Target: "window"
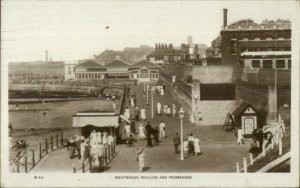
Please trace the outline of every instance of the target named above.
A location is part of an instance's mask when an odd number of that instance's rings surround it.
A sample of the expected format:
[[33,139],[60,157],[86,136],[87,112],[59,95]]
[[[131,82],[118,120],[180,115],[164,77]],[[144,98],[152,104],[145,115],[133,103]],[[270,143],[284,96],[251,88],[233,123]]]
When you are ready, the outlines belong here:
[[285,60],[276,60],[276,68],[285,68]]
[[260,68],[260,60],[252,60],[252,67],[255,68]]
[[288,68],[291,68],[291,60],[289,58],[288,63]]
[[231,54],[237,54],[237,49],[238,51],[237,46],[237,40],[238,39],[235,38],[231,39],[231,40],[230,44]]
[[272,64],[272,60],[263,60],[263,68],[272,68],[273,67]]

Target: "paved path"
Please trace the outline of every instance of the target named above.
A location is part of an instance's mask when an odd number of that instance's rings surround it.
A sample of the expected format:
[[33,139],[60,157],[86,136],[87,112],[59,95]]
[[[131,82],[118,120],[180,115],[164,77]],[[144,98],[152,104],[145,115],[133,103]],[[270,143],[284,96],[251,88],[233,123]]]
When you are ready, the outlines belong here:
[[[144,140],[137,142],[134,147],[127,147],[125,144],[117,145],[116,150],[117,154],[116,156],[109,165],[107,172],[137,172],[138,166],[134,152],[136,146],[143,146],[145,151],[145,167],[146,172],[235,172],[235,167],[237,160],[241,164],[243,157],[249,157],[248,151],[250,147],[250,143],[246,141],[246,145],[236,145],[235,142],[236,139],[233,132],[224,132],[222,129],[222,125],[216,126],[192,126],[189,121],[189,117],[185,114],[184,121],[184,133],[188,134],[192,133],[200,137],[201,143],[201,150],[203,154],[199,156],[186,156],[185,160],[181,162],[179,154],[174,154],[174,148],[172,139],[176,132],[180,132],[180,121],[179,117],[175,117],[157,116],[155,112],[155,118],[151,120],[151,115],[150,106],[146,108],[146,114],[152,126],[153,127],[158,126],[161,120],[164,120],[166,124],[166,132],[167,138],[158,145],[151,148],[146,148],[146,141]],[[72,163],[79,167],[81,161],[77,159],[70,159],[66,147],[60,150],[54,151],[44,158],[31,172],[72,172]],[[162,105],[166,104],[170,105],[175,104],[178,111],[181,105],[171,97],[167,91],[165,96],[158,96],[154,95],[154,107],[156,106],[156,102],[160,101]],[[131,93],[136,93],[137,97],[137,105],[140,107],[146,107],[145,103],[143,99],[143,85],[138,86],[131,86]],[[139,121],[136,125],[136,129],[138,130]],[[131,108],[132,116],[135,111]],[[128,101],[124,104],[128,106]],[[133,135],[137,138],[139,135]],[[147,122],[143,122],[144,126]]]
[[56,150],[51,152],[42,159],[30,172],[50,172],[48,173],[55,172],[61,172],[72,173],[73,169],[72,168],[73,163],[78,169],[81,165],[81,160],[80,160],[77,158],[70,159],[69,157],[69,153],[66,147],[63,148],[58,150]]
[[[179,154],[174,154],[174,148],[172,139],[176,132],[180,132],[180,121],[179,117],[174,117],[158,116],[154,113],[155,117],[151,120],[151,105],[146,110],[147,117],[153,127],[158,126],[161,120],[164,120],[167,126],[166,131],[167,138],[157,146],[150,148],[145,147],[146,145],[146,140],[140,141],[134,146],[143,146],[145,151],[145,158],[146,172],[234,172],[235,170],[236,161],[242,162],[242,157],[248,157],[248,150],[250,147],[250,143],[240,146],[235,144],[236,139],[233,132],[225,132],[222,130],[222,126],[207,126],[203,127],[199,126],[195,127],[190,124],[188,115],[185,113],[184,122],[184,133],[188,134],[192,133],[200,137],[201,143],[201,151],[204,153],[200,156],[188,156],[184,161],[180,161],[180,157]],[[125,145],[117,145],[118,154],[112,162],[108,171],[105,172],[137,172],[138,166],[134,152],[135,147],[128,147]],[[179,111],[180,104],[171,97],[167,91],[165,96],[157,96],[154,93],[154,108],[158,100],[162,105],[166,104],[171,105],[174,103]],[[145,103],[143,99],[143,86],[131,86],[131,93],[137,92],[137,105],[140,107],[145,107]],[[136,128],[138,128],[139,123],[136,123]],[[143,122],[144,126],[147,122]],[[135,135],[136,139],[139,135]]]

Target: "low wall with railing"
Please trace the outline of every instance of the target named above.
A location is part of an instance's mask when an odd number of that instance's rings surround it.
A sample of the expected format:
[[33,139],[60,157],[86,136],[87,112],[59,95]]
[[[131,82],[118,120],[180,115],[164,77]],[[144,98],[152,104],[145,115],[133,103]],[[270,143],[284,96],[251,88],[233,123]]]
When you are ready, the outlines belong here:
[[10,165],[11,169],[11,172],[18,173],[27,173],[31,171],[41,160],[43,158],[49,153],[56,150],[60,149],[65,146],[64,143],[64,133],[65,132],[61,131],[49,136],[49,135],[45,137],[43,142],[39,142],[38,148],[27,150],[25,154],[20,156],[21,157],[17,157],[16,161],[12,161]]

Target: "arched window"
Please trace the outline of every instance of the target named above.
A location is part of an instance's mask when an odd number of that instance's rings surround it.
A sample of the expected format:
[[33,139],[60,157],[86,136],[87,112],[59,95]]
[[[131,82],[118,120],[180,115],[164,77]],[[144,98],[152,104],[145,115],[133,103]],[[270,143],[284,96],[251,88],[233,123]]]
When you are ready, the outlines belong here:
[[270,37],[268,37],[264,40],[272,40],[272,38]]
[[257,37],[253,39],[256,41],[259,41],[260,39],[261,38]]

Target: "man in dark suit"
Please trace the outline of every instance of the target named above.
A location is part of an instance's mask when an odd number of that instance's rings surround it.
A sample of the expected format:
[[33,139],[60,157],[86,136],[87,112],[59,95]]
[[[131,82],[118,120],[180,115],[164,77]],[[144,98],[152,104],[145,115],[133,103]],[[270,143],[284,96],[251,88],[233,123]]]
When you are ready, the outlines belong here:
[[175,133],[177,134],[173,137],[173,141],[175,150],[175,154],[179,153],[178,147],[180,144],[180,137],[178,133]]
[[153,133],[153,129],[149,121],[148,122],[145,128],[146,132],[147,142],[147,147],[152,147],[152,140],[151,136]]

